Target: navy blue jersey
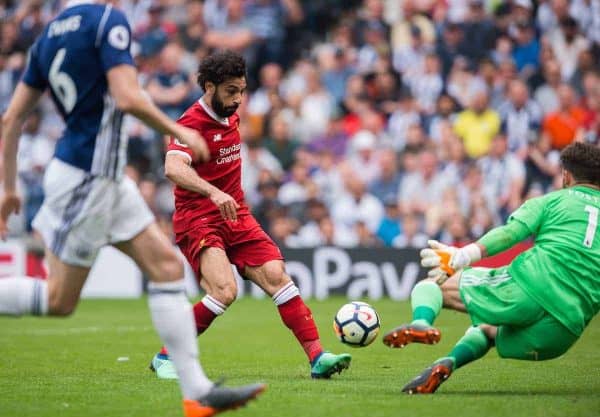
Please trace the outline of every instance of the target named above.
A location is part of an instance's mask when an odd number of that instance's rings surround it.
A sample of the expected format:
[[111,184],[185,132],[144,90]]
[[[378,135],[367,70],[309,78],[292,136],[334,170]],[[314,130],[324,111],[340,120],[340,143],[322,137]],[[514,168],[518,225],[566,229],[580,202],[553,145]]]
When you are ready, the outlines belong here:
[[30,49],[28,65],[23,76],[23,82],[32,87],[41,90],[49,88],[53,100],[66,123],[66,128],[56,146],[55,157],[67,163],[89,172],[93,175],[116,178],[120,177],[125,161],[127,140],[122,131],[123,113],[116,109],[115,103],[109,94],[106,74],[112,67],[123,64],[134,65],[130,52],[131,30],[124,14],[109,5],[92,4],[88,2],[77,1],[72,3],[46,26],[43,32]]

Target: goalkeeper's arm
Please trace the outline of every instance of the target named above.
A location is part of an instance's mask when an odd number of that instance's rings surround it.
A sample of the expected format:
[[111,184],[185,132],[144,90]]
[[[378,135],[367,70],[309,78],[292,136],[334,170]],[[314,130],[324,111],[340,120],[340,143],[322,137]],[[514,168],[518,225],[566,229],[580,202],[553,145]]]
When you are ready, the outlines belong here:
[[481,249],[481,258],[492,256],[505,250],[511,247],[529,237],[531,233],[527,227],[521,222],[517,220],[513,220],[505,225],[492,229],[479,239],[476,243]]
[[483,258],[494,255],[510,248],[530,236],[531,232],[523,223],[517,220],[510,220],[507,224],[495,228],[489,231],[476,242],[459,249],[450,261],[450,267],[455,270],[476,262]]
[[513,220],[505,225],[492,229],[476,242],[460,248],[445,245],[435,241],[428,241],[429,247],[421,251],[421,266],[433,268],[427,274],[432,277],[449,277],[459,270],[478,261],[483,258],[488,256],[492,256],[509,248],[531,235],[530,231],[524,224],[517,220]]

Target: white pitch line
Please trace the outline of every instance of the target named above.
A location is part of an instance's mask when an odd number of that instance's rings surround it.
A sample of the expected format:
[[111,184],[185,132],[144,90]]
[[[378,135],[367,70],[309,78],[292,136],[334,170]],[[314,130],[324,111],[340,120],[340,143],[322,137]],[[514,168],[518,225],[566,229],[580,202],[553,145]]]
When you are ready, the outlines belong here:
[[3,335],[28,335],[33,336],[56,335],[68,335],[90,333],[123,333],[146,332],[153,329],[151,326],[126,326],[108,327],[90,326],[88,327],[60,328],[61,329],[23,329],[19,331],[11,331],[3,332]]

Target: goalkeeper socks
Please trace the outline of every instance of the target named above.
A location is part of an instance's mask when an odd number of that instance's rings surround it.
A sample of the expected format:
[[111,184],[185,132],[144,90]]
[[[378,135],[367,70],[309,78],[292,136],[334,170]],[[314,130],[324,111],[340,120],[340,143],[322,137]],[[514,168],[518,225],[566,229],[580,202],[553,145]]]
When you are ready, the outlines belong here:
[[443,298],[441,289],[436,283],[429,281],[421,281],[415,285],[411,293],[411,303],[413,315],[413,323],[432,325],[434,322],[442,307]]
[[484,332],[478,327],[470,327],[462,338],[458,342],[449,354],[448,358],[452,359],[454,363],[454,369],[457,369],[484,356],[490,348],[491,344]]
[[176,369],[184,399],[196,400],[206,394],[212,388],[213,384],[204,373],[198,360],[198,349],[193,315],[191,306],[184,292],[184,280],[174,282],[152,283],[148,284],[149,304],[153,323],[158,333],[169,352],[170,359]]
[[32,315],[48,315],[48,285],[46,280],[39,279],[22,276],[18,277],[4,278],[0,279],[0,315],[9,315],[20,316],[25,314]]
[[323,350],[319,338],[318,331],[311,312],[300,296],[298,288],[291,281],[271,297],[277,306],[283,322],[292,331],[305,352],[308,358],[311,363]]
[[[193,310],[197,334],[198,335],[202,334],[211,324],[216,317],[224,313],[227,308],[227,306],[220,302],[210,295],[206,295],[202,300],[193,306]],[[168,355],[168,350],[163,346],[160,352],[161,355]]]

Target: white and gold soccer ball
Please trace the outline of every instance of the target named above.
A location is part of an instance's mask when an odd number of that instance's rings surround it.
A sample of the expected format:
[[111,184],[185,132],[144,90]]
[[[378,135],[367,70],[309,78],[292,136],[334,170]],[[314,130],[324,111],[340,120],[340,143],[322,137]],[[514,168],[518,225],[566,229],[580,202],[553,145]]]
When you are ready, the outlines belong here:
[[378,314],[372,306],[366,303],[358,301],[353,301],[344,305],[340,308],[335,316],[333,324],[334,330],[340,341],[343,343],[353,347],[365,347],[372,343],[378,335],[380,327],[380,320]]

